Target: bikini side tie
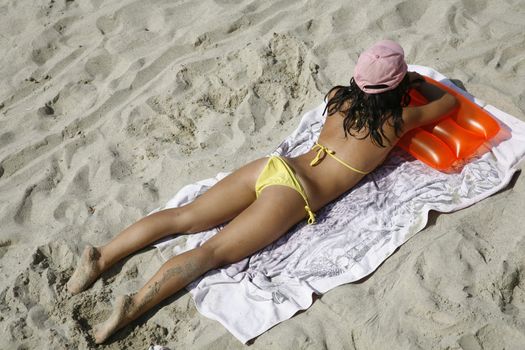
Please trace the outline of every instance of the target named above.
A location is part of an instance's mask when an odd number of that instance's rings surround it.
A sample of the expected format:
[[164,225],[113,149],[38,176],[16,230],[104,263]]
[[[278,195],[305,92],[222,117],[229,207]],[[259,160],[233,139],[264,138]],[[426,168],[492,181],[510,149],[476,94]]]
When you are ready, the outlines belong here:
[[313,150],[317,149],[317,153],[314,159],[310,162],[310,166],[314,166],[318,164],[326,155],[327,154],[333,155],[335,152],[320,144],[316,142],[316,143],[312,149]]
[[307,223],[310,224],[310,225],[315,223],[316,221],[314,213],[312,211],[308,205],[304,207],[307,212],[309,217]]
[[332,150],[316,142],[316,143],[312,149],[313,150],[317,149],[317,153],[315,158],[310,162],[310,166],[314,166],[318,164],[326,155],[327,154],[338,162],[354,172],[365,175],[369,173],[355,168],[349,165],[340,159],[336,156],[335,155],[335,151]]

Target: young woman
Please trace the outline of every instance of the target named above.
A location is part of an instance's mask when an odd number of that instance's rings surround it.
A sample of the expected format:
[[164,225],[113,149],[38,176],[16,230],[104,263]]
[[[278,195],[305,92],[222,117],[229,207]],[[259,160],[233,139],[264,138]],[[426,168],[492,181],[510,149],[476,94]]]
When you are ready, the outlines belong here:
[[[86,289],[105,271],[122,258],[172,233],[189,234],[199,232],[229,221],[225,227],[201,246],[172,258],[135,294],[118,297],[113,312],[106,321],[95,327],[94,336],[97,343],[102,343],[113,333],[208,271],[240,260],[267,246],[288,231],[293,225],[306,218],[309,224],[315,224],[315,212],[353,187],[366,175],[382,163],[401,136],[408,130],[435,121],[457,104],[454,97],[427,83],[417,73],[407,72],[403,49],[394,41],[382,40],[360,54],[349,86],[336,86],[327,93],[326,119],[318,140],[310,151],[296,158],[274,157],[258,159],[244,166],[222,180],[193,202],[183,207],[164,210],[143,218],[123,231],[107,244],[100,247],[89,246],[85,248],[78,266],[67,285],[69,293],[76,294]],[[416,88],[432,102],[420,107],[408,107],[409,99],[407,92],[412,87]]]

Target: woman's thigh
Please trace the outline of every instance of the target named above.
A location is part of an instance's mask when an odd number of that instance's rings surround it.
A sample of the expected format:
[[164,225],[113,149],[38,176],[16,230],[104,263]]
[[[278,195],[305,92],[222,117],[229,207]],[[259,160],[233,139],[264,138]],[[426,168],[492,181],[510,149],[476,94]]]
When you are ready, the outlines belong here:
[[291,227],[306,217],[305,204],[304,199],[297,191],[285,186],[274,185],[264,189],[257,200],[236,217],[214,236],[204,243],[201,248],[206,249],[214,259],[216,267],[236,262],[251,255],[275,241],[288,231]]
[[255,184],[259,175],[267,162],[267,158],[263,158],[253,161],[233,172],[221,180],[192,202],[180,208],[175,208],[174,211],[177,211],[177,225],[182,230],[177,233],[190,233],[199,232],[216,226],[224,223],[235,217],[254,202],[256,198],[255,189]]

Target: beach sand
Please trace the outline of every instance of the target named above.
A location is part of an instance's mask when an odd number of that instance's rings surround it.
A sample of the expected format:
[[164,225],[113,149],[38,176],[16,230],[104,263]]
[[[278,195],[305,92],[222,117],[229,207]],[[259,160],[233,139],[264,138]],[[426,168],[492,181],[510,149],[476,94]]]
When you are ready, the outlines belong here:
[[[525,5],[524,1],[451,0],[325,1],[183,0],[179,1],[25,0],[0,4],[0,335],[0,349],[95,349],[90,327],[108,317],[115,296],[137,290],[163,263],[154,248],[147,249],[116,265],[88,290],[72,298],[64,288],[85,244],[103,244],[117,233],[172,197],[182,186],[230,170],[272,151],[297,125],[301,114],[318,105],[331,85],[348,83],[358,54],[375,41],[388,37],[403,45],[408,63],[427,65],[462,83],[471,94],[525,121]],[[400,248],[365,281],[337,287],[316,300],[310,308],[257,337],[249,349],[523,349],[525,344],[525,180],[518,174],[504,190],[471,207],[451,214],[433,214],[428,227]],[[175,349],[239,349],[245,347],[215,321],[200,316],[185,289],[111,339],[103,349],[145,349],[154,342]]]

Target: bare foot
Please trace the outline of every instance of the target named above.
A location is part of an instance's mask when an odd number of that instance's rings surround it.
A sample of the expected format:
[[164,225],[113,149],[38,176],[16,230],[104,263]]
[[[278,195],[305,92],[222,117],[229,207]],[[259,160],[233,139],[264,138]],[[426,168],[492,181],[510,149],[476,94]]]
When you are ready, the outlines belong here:
[[96,344],[101,344],[106,340],[114,333],[132,321],[132,317],[131,316],[134,312],[134,304],[131,296],[125,295],[116,298],[115,303],[112,314],[109,317],[105,322],[99,324],[94,327],[94,336]]
[[74,295],[79,293],[86,289],[98,278],[102,271],[100,264],[100,252],[94,247],[90,245],[86,246],[76,269],[66,285],[69,292]]

